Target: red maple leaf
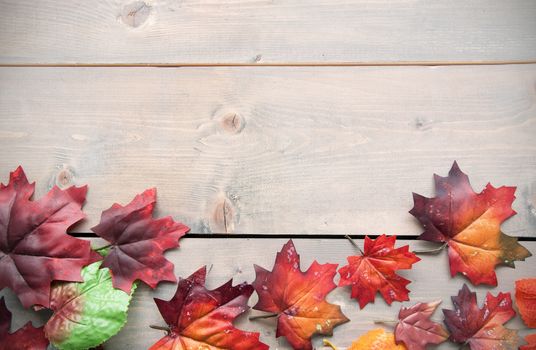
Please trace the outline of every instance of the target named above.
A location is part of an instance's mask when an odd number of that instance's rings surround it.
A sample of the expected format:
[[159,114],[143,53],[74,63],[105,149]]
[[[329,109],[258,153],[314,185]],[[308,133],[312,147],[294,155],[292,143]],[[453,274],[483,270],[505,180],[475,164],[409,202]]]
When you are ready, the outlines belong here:
[[11,312],[7,309],[3,296],[0,300],[0,350],[46,350],[49,343],[45,336],[43,327],[36,328],[32,326],[31,322],[26,323],[24,326],[13,333],[9,333],[11,326],[11,322],[12,316]]
[[156,200],[156,189],[152,188],[138,195],[126,207],[116,203],[102,213],[100,224],[91,229],[97,234],[111,243],[111,249],[101,266],[110,268],[114,287],[130,293],[131,287],[135,280],[141,280],[153,288],[161,281],[177,282],[173,270],[175,266],[164,257],[164,251],[179,246],[179,239],[188,232],[190,228],[179,222],[175,222],[170,216],[154,220],[152,216]]
[[259,333],[243,331],[234,327],[232,323],[235,318],[249,309],[247,303],[253,291],[252,285],[244,283],[232,287],[232,280],[214,290],[207,290],[205,287],[206,267],[203,267],[186,279],[180,279],[176,292],[172,299],[168,301],[154,299],[162,316],[169,327],[168,334],[152,346],[149,350],[173,350],[177,349],[188,350],[206,349],[251,350],[267,350],[268,346],[259,341]]
[[449,334],[441,324],[431,321],[430,318],[440,303],[439,301],[428,303],[418,303],[408,308],[402,307],[398,314],[399,321],[395,329],[395,335],[397,343],[402,342],[410,350],[425,350],[427,344],[438,344],[443,342],[448,339]]
[[520,347],[519,350],[536,350],[536,334],[530,334],[525,337],[525,342],[526,340],[527,344]]
[[504,264],[514,268],[514,260],[523,260],[531,255],[529,251],[518,243],[516,238],[507,235],[501,232],[500,226],[502,222],[515,214],[511,207],[514,197],[515,187],[504,187],[494,188],[489,182],[483,191],[477,194],[472,190],[467,175],[463,173],[455,162],[447,177],[441,177],[435,174],[435,182],[437,197],[427,198],[414,193],[414,208],[409,212],[421,222],[425,230],[420,239],[436,242],[445,242],[449,248],[448,252],[450,264],[450,271],[452,276],[459,272],[467,276],[472,283],[477,285],[483,283],[493,285],[498,285],[494,269],[497,264]]
[[91,251],[89,241],[78,239],[66,234],[66,230],[73,224],[85,217],[81,210],[88,187],[71,187],[63,191],[55,186],[41,199],[34,201],[29,200],[34,192],[35,184],[29,184],[23,170],[20,167],[10,174],[10,181],[8,185],[0,184],[0,289],[7,287],[13,290],[18,296],[25,308],[34,305],[49,306],[50,281],[57,280],[78,282],[82,280],[80,272],[82,267],[100,259],[99,255]]
[[406,287],[410,281],[396,274],[396,271],[402,269],[411,269],[412,265],[421,260],[414,253],[410,252],[408,245],[398,248],[394,248],[396,236],[391,236],[381,235],[375,240],[365,237],[364,252],[362,255],[347,257],[348,265],[341,267],[339,270],[340,277],[339,286],[351,286],[352,292],[351,297],[357,299],[361,308],[374,301],[376,293],[379,291],[389,306],[393,300],[400,301],[404,301],[409,300],[409,291]]
[[515,294],[517,306],[521,317],[527,326],[532,328],[536,328],[536,278],[531,278],[527,279],[523,279],[515,281]]
[[256,278],[253,285],[259,296],[259,300],[254,309],[277,314],[278,319],[276,337],[284,336],[294,349],[301,349],[308,350],[312,349],[311,338],[314,334],[332,335],[333,328],[350,320],[341,311],[339,306],[328,303],[325,299],[328,293],[336,287],[333,279],[336,273],[337,264],[318,264],[315,260],[306,272],[300,271],[300,259],[291,240],[289,240],[277,254],[273,270],[271,272],[255,264]]
[[463,287],[459,292],[457,296],[451,298],[454,305],[454,310],[443,310],[445,318],[445,323],[451,334],[450,339],[457,343],[469,344],[471,350],[486,350],[490,349],[499,350],[513,350],[517,349],[518,341],[517,331],[506,328],[502,325],[515,316],[515,312],[512,307],[511,297],[509,293],[500,293],[495,297],[488,292],[483,306],[480,310],[477,303],[476,293],[470,291],[465,283]]

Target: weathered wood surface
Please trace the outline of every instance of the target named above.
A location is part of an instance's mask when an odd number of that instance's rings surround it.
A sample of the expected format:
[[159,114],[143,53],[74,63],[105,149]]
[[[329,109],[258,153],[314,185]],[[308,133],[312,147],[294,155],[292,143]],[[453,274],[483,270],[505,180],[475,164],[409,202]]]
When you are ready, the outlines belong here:
[[[414,265],[413,270],[401,271],[401,275],[413,281],[409,286],[411,300],[402,304],[396,301],[390,308],[378,295],[375,303],[367,305],[363,310],[359,310],[358,304],[349,297],[349,288],[338,288],[328,295],[328,301],[341,305],[343,311],[352,321],[335,329],[334,336],[330,339],[342,348],[349,346],[351,341],[368,330],[379,327],[372,321],[395,319],[401,305],[409,306],[416,302],[426,302],[440,299],[444,301],[440,307],[452,309],[450,297],[456,295],[458,291],[467,280],[459,275],[454,278],[449,276],[446,251],[436,256],[421,256],[422,261]],[[206,239],[184,238],[179,249],[167,252],[167,256],[175,265],[175,275],[186,277],[204,265],[211,266],[207,281],[208,288],[215,288],[232,278],[236,284],[244,281],[251,282],[255,279],[253,263],[271,270],[274,262],[276,252],[280,250],[286,239]],[[177,286],[170,284],[162,284],[154,291],[144,286],[140,287],[134,296],[127,323],[123,330],[105,345],[105,349],[124,349],[139,350],[146,349],[164,334],[160,331],[149,329],[149,324],[164,325],[152,298],[170,299]],[[301,269],[306,270],[315,258],[320,263],[337,263],[341,266],[346,263],[346,256],[355,254],[355,249],[345,239],[294,239],[296,247],[301,257]],[[495,295],[499,292],[513,292],[515,279],[535,277],[534,256],[524,262],[517,262],[515,270],[505,267],[501,267],[497,269],[499,284],[496,288],[469,286],[477,292],[480,307],[488,290]],[[262,313],[251,309],[237,324],[244,329],[260,331],[261,339],[273,349],[290,349],[285,340],[275,338],[275,324],[273,319],[267,320],[248,321],[247,316]],[[8,291],[0,293],[7,296],[7,303],[17,316],[13,328],[18,328],[28,320],[32,320],[41,325],[46,318],[44,314],[39,315],[23,309],[14,295]],[[508,328],[519,329],[522,336],[531,332],[524,327],[519,317],[506,324]],[[422,242],[401,240],[396,245],[409,244],[414,250],[429,246]],[[536,252],[536,242],[522,242],[531,251]],[[444,317],[439,309],[432,318],[440,322]],[[445,343],[436,349],[457,349],[458,347]],[[321,337],[316,337],[314,343],[316,347],[321,348]],[[249,303],[252,307],[257,299],[255,293]]]
[[421,1],[409,0],[350,0],[335,2],[328,0],[252,0],[248,1],[228,0],[201,1],[111,0],[86,1],[72,0],[59,3],[54,0],[2,0],[0,15],[0,64],[106,63],[164,63],[183,64],[282,63],[286,64],[347,62],[460,61],[534,60],[536,56],[536,2],[532,0],[456,0],[452,1],[436,0]]
[[512,66],[446,67],[372,67],[151,68],[0,68],[0,179],[6,181],[10,170],[22,164],[31,180],[37,180],[37,196],[44,194],[51,185],[89,184],[90,189],[85,209],[89,219],[75,231],[86,231],[99,220],[101,211],[116,201],[126,204],[137,193],[155,185],[159,192],[159,215],[172,215],[192,227],[192,232],[289,233],[419,234],[421,229],[408,211],[412,206],[412,192],[433,196],[433,172],[446,175],[453,161],[457,160],[479,192],[488,181],[496,186],[518,185],[514,207],[518,214],[504,225],[505,232],[520,236],[534,236],[536,229],[536,65]]

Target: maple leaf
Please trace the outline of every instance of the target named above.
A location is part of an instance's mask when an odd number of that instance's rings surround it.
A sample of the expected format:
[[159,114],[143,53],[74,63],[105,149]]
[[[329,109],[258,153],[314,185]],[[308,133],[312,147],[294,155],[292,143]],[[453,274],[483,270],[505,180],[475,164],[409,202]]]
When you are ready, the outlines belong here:
[[169,327],[168,334],[152,346],[150,350],[173,350],[177,349],[186,350],[208,349],[215,350],[221,349],[234,350],[267,350],[268,346],[259,341],[259,333],[243,331],[234,327],[232,321],[239,315],[249,309],[247,303],[253,291],[252,285],[244,283],[232,287],[232,280],[214,290],[208,290],[204,287],[206,275],[206,267],[203,267],[186,279],[180,279],[176,292],[172,299],[168,301],[155,298],[155,302],[162,316]]
[[518,243],[516,238],[507,235],[501,232],[500,226],[502,222],[516,213],[511,207],[514,198],[515,187],[504,187],[495,188],[489,183],[481,193],[475,193],[471,187],[467,175],[462,172],[455,161],[447,177],[441,177],[435,174],[435,182],[437,197],[427,198],[414,193],[414,208],[409,212],[420,221],[425,230],[420,239],[435,242],[445,242],[449,247],[448,251],[451,276],[461,272],[474,284],[483,284],[497,285],[497,279],[494,269],[497,264],[504,264],[514,268],[514,260],[523,260],[531,255],[527,249]]
[[361,308],[374,301],[376,293],[379,291],[389,306],[393,300],[400,301],[404,301],[409,300],[409,291],[406,287],[410,281],[396,274],[395,271],[401,269],[410,269],[412,265],[421,260],[414,253],[410,252],[408,245],[398,248],[394,248],[396,236],[387,237],[386,235],[381,235],[375,240],[365,237],[364,252],[361,256],[349,256],[347,260],[349,264],[339,269],[340,278],[339,282],[339,286],[351,286],[351,297],[357,299]]
[[409,350],[425,350],[427,344],[438,344],[443,342],[448,339],[449,335],[442,325],[430,320],[431,316],[442,301],[427,303],[418,303],[408,308],[402,307],[398,314],[399,321],[395,328],[395,333],[396,341],[404,343]]
[[[393,333],[387,332],[384,329],[378,328],[369,331],[361,336],[351,344],[351,346],[346,350],[404,350],[407,348],[402,344],[396,344],[395,337]],[[331,347],[334,350],[339,350],[332,343],[325,339],[324,340],[324,345]]]
[[536,334],[530,334],[525,337],[525,342],[526,340],[527,344],[520,347],[519,350],[536,350]]
[[328,303],[325,299],[328,293],[336,287],[333,281],[336,272],[337,264],[318,264],[315,260],[306,272],[300,271],[300,259],[291,240],[289,240],[277,254],[273,270],[269,271],[255,265],[256,278],[253,285],[260,298],[254,309],[277,314],[278,319],[276,337],[284,336],[295,349],[312,349],[311,338],[314,334],[332,335],[333,328],[350,320],[341,311],[339,306]]
[[48,307],[51,280],[81,281],[80,271],[82,267],[100,259],[100,256],[91,250],[89,241],[78,239],[66,234],[66,230],[73,224],[84,218],[81,208],[86,196],[87,187],[71,187],[63,191],[55,186],[41,199],[34,201],[30,200],[34,192],[35,184],[29,184],[22,168],[18,167],[10,176],[10,182],[6,185],[0,184],[0,289],[8,287],[16,293],[24,307],[39,305]]
[[115,289],[112,284],[110,272],[108,268],[100,269],[100,261],[85,267],[82,271],[83,282],[79,283],[67,282],[56,282],[52,284],[50,299],[50,307],[54,313],[47,322],[44,329],[47,337],[55,347],[61,350],[78,350],[92,348],[98,346],[118,332],[126,322],[128,307],[135,287],[130,295],[119,289]]
[[3,296],[0,300],[0,350],[46,350],[49,343],[43,331],[43,327],[36,328],[32,326],[31,322],[26,323],[25,325],[13,333],[9,333],[11,327],[12,313],[7,309],[4,298]]
[[92,228],[96,234],[110,242],[111,249],[104,259],[102,267],[110,268],[114,287],[129,293],[134,280],[141,280],[153,288],[161,281],[177,282],[173,270],[175,266],[164,257],[164,251],[179,246],[179,239],[188,232],[190,228],[179,222],[175,222],[170,216],[153,220],[152,215],[156,201],[156,189],[149,189],[138,195],[126,207],[116,203],[102,213],[100,224]]
[[536,278],[527,279],[517,280],[515,283],[515,291],[516,301],[520,315],[524,322],[527,326],[532,328],[536,328]]
[[499,293],[495,298],[491,293],[487,293],[483,307],[480,309],[477,303],[476,293],[470,291],[465,283],[463,287],[459,292],[457,296],[451,298],[454,305],[454,310],[443,310],[447,327],[450,332],[450,340],[459,343],[469,344],[471,350],[484,350],[488,349],[501,350],[513,350],[517,349],[518,340],[517,331],[505,328],[503,324],[515,316],[515,312],[512,307],[511,297],[509,293]]

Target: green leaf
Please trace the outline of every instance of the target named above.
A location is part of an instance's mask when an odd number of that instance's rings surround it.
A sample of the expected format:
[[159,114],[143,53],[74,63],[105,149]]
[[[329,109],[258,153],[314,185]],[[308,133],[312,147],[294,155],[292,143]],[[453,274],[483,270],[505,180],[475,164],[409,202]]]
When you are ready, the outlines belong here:
[[85,267],[82,271],[83,282],[79,283],[65,282],[54,283],[51,290],[50,305],[54,313],[45,326],[45,333],[52,344],[62,350],[78,350],[87,349],[98,346],[118,332],[126,322],[129,303],[137,285],[134,285],[130,295],[119,289],[115,289],[112,284],[111,275],[108,268],[99,269],[101,262],[97,262]]

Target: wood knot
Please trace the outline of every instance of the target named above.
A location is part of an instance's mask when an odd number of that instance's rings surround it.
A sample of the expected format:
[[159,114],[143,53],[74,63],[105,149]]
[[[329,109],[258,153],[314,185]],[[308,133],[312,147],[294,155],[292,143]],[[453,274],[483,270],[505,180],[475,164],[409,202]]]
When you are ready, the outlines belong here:
[[64,164],[56,170],[53,174],[49,183],[49,187],[57,186],[61,189],[65,189],[74,185],[75,173],[73,168],[69,166]]
[[124,6],[121,12],[121,21],[125,24],[134,28],[136,28],[140,26],[147,21],[151,11],[151,7],[142,1],[135,1]]
[[243,118],[243,117],[236,113],[232,112],[224,115],[221,119],[221,124],[223,129],[229,133],[234,134],[240,133],[244,127],[245,126],[245,122]]
[[213,233],[233,233],[235,228],[236,213],[236,209],[232,203],[226,196],[217,200],[212,210],[210,221],[210,231]]

